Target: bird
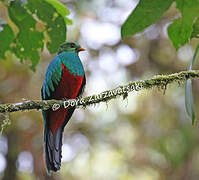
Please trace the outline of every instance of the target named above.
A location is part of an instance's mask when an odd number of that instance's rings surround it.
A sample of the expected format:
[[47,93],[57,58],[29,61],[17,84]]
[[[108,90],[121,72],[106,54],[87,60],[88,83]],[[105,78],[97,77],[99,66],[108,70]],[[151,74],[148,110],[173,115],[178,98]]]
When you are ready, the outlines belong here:
[[[81,96],[84,90],[86,84],[86,80],[84,68],[82,63],[78,55],[80,51],[85,51],[85,48],[81,47],[78,43],[72,42],[63,42],[58,49],[57,55],[50,63],[47,69],[41,91],[42,100],[47,100],[54,99],[58,100],[69,99],[73,99]],[[42,113],[44,121],[44,144],[45,158],[46,168],[49,175],[51,172],[60,170],[61,165],[62,151],[62,139],[64,128],[70,119],[75,109],[75,107],[71,108],[60,108],[55,111],[51,109],[46,110],[42,110]]]

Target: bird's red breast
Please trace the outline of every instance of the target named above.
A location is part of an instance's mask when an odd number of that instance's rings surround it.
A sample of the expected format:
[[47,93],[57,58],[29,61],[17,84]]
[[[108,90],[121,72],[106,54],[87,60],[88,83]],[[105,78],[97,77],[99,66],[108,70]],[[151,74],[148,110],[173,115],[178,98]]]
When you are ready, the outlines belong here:
[[[75,75],[69,72],[67,68],[62,64],[63,71],[61,80],[56,90],[53,94],[52,99],[64,99],[62,98],[72,99],[76,98],[80,89],[83,79],[83,77],[81,76]],[[50,120],[50,127],[53,134],[54,134],[59,127],[64,123],[67,113],[68,109],[61,108],[56,111],[50,111],[50,116],[49,114]]]

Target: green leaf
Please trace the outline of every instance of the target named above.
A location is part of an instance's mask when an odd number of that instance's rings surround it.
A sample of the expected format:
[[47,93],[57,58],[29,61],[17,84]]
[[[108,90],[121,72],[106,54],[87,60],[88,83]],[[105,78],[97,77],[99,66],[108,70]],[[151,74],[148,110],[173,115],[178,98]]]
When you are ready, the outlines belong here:
[[139,4],[137,6],[129,16],[122,26],[121,30],[121,34],[123,39],[126,37],[131,36],[138,32],[142,31],[147,27],[158,21],[164,12],[169,8],[173,1],[174,0],[140,0]]
[[5,58],[5,52],[10,49],[10,45],[13,41],[15,37],[15,36],[11,28],[8,24],[0,24],[0,57]]
[[[190,79],[186,81],[185,86],[185,105],[188,116],[192,119],[192,125],[194,125],[195,119],[194,103],[193,99],[192,88],[192,82]],[[194,63],[199,50],[199,44],[198,44],[193,57],[188,69],[188,70],[192,70],[193,65]]]
[[[11,20],[15,23],[19,30],[13,43],[12,50],[18,58],[22,61],[29,59],[32,61],[31,69],[34,70],[40,59],[39,51],[42,51],[44,46],[44,34],[48,35],[46,43],[48,50],[52,53],[56,52],[60,44],[66,40],[66,17],[69,13],[65,6],[58,2],[54,0],[26,0],[28,1],[20,0],[16,0],[11,2],[8,8],[9,15]],[[39,24],[43,27],[39,29],[35,25]]]
[[199,38],[199,16],[195,22],[194,21],[193,27],[193,31],[191,37],[192,38]]
[[66,16],[70,14],[70,11],[66,8],[67,7],[58,1],[56,0],[44,0],[53,6],[56,10],[64,19],[66,24],[72,24],[72,21],[66,17]]
[[171,40],[173,44],[176,49],[179,49],[180,46],[186,44],[188,41],[191,35],[193,29],[192,28],[192,23],[189,21],[188,23],[184,23],[180,17],[179,19],[175,20],[168,28],[168,33],[169,37]]
[[27,13],[25,9],[20,7],[22,7],[22,4],[20,0],[16,0],[15,2],[11,2],[10,5],[11,7],[12,5],[12,13],[16,20],[17,19],[19,21],[21,21],[26,17]]
[[26,6],[27,9],[30,10],[30,11],[32,15],[36,15],[39,19],[47,23],[53,19],[54,12],[55,14],[56,12],[55,8],[54,8],[49,4],[42,0],[28,0],[28,4]]
[[192,35],[193,30],[193,26],[194,20],[198,15],[199,9],[199,1],[197,0],[176,0],[176,7],[180,10],[182,17],[174,21],[174,23],[169,26],[168,29],[168,34],[175,48],[177,49],[181,46],[187,43],[190,39]]
[[[61,43],[65,42],[66,38],[66,23],[64,19],[57,11],[54,6],[53,6],[46,1],[40,0],[34,1],[36,0],[28,0],[29,3],[28,3],[26,7],[31,11],[31,13],[35,15],[46,24],[45,27],[45,31],[49,37],[47,41],[47,47],[50,52],[51,53],[55,53]],[[68,11],[66,11],[65,14],[67,13],[68,15]]]
[[71,20],[66,17],[69,13],[69,10],[57,0],[10,0],[7,6],[10,20],[16,25],[18,29],[15,35],[9,25],[3,25],[0,18],[0,57],[5,58],[5,51],[10,50],[23,62],[26,60],[31,60],[31,69],[34,70],[40,59],[40,55],[39,52],[44,50],[44,42],[45,42],[50,53],[55,53],[61,43],[65,42],[66,38],[66,24],[71,24]]
[[185,86],[185,103],[186,111],[188,115],[191,119],[192,121],[192,125],[194,125],[195,119],[194,103],[193,101],[192,86],[192,82],[190,79],[186,81]]
[[57,52],[57,50],[60,44],[64,42],[66,38],[66,28],[63,18],[61,16],[57,16],[59,17],[56,17],[54,21],[50,23],[48,23],[47,28],[47,32],[50,38],[50,39],[47,43],[47,47],[50,52],[53,53]]
[[35,70],[35,68],[39,61],[40,57],[40,56],[38,51],[43,49],[44,42],[44,36],[42,32],[38,32],[36,29],[36,21],[32,16],[25,8],[21,2],[22,1],[16,0],[11,2],[9,7],[8,8],[9,15],[11,19],[17,26],[19,30],[15,40],[15,44],[12,49],[12,50],[15,54],[21,61],[25,60],[30,59],[32,63],[31,68],[33,70]]

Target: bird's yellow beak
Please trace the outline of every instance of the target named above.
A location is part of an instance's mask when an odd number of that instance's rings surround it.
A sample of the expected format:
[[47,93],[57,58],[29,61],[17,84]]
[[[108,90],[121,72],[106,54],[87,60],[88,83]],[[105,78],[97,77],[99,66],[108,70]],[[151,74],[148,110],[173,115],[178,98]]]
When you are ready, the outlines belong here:
[[80,51],[85,51],[87,49],[81,47],[77,48],[78,53]]

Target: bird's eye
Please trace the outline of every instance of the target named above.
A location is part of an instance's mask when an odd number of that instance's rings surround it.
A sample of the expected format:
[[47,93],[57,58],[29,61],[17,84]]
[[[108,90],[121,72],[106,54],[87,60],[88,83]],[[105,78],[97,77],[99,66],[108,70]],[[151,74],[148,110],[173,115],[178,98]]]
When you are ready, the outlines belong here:
[[75,46],[76,45],[72,43],[71,46],[71,48],[74,48]]

